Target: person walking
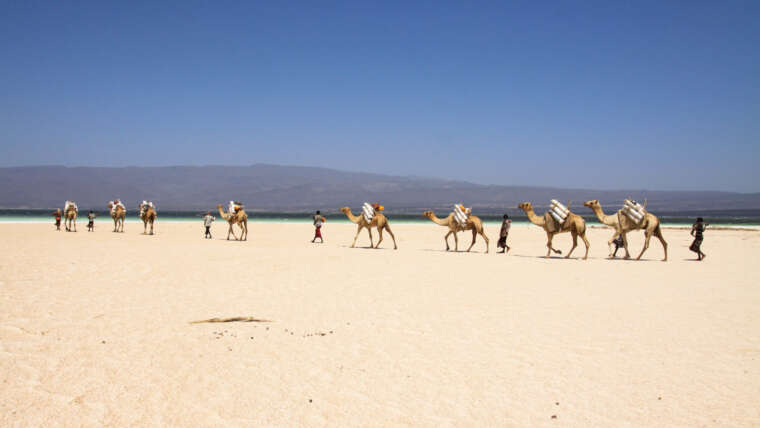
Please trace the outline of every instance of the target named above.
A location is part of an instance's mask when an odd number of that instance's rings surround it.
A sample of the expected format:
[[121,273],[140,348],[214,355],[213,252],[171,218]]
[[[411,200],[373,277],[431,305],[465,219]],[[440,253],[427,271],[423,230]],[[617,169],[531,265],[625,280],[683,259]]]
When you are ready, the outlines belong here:
[[62,213],[61,209],[56,209],[52,214],[55,218],[55,222],[56,230],[60,232],[60,229]]
[[612,258],[616,258],[616,254],[619,249],[619,248],[624,247],[624,241],[622,235],[623,234],[619,234],[613,242],[614,246],[615,244],[615,249],[613,253]]
[[212,239],[212,234],[211,236],[210,228],[212,224],[215,220],[215,217],[211,215],[210,211],[208,212],[207,212],[203,218],[203,222],[205,227],[205,231],[204,238],[207,239]]
[[95,232],[94,231],[94,220],[96,217],[96,213],[95,215],[94,211],[90,210],[88,214],[88,226],[87,224],[88,232],[91,231]]
[[702,261],[707,255],[701,251],[701,245],[703,241],[703,234],[706,228],[709,224],[704,222],[703,217],[698,217],[696,221],[692,227],[690,234],[695,238],[693,242],[689,248],[691,251],[696,252],[698,256],[697,260]]
[[318,209],[315,214],[312,216],[315,229],[314,237],[311,242],[314,243],[318,237],[320,239],[320,243],[324,243],[323,238],[321,232],[322,225],[326,222],[326,218],[322,215]]
[[511,220],[508,215],[509,214],[504,214],[502,223],[500,231],[500,236],[499,240],[497,244],[497,248],[503,248],[499,253],[507,253],[511,249],[506,243],[509,231],[511,227]]

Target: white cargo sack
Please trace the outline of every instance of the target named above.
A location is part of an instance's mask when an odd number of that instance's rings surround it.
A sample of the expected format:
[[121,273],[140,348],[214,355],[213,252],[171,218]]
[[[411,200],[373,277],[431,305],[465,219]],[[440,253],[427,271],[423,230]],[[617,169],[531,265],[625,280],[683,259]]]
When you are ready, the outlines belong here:
[[453,213],[455,221],[460,225],[458,226],[464,227],[466,224],[468,219],[468,215],[462,209],[462,204],[455,204],[454,207]]
[[68,201],[65,201],[63,212],[66,213],[70,206],[73,206],[74,211],[78,213],[78,208],[75,202],[66,200]]
[[553,218],[560,224],[564,224],[566,219],[569,214],[569,209],[553,198],[550,202],[550,209],[549,211]]
[[635,201],[625,199],[622,210],[625,215],[630,219],[636,223],[640,223],[643,219],[645,215],[645,210],[640,204]]
[[368,223],[372,220],[375,214],[374,208],[369,203],[365,202],[362,207],[362,213],[365,219]]
[[112,203],[111,213],[112,215],[116,212],[116,208],[119,207],[121,207],[124,211],[126,215],[126,208],[122,202],[120,200],[118,204],[116,204],[114,200]]

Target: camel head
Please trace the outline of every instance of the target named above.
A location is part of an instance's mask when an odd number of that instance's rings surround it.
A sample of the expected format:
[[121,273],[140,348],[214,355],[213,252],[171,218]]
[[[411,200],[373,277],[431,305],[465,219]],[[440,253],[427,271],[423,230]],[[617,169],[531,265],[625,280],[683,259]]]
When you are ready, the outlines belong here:
[[584,202],[584,206],[589,208],[594,209],[597,207],[600,207],[600,204],[598,200],[591,200]]
[[345,214],[349,214],[351,211],[349,207],[342,207],[340,210],[341,212]]
[[518,208],[522,209],[524,211],[532,210],[533,208],[532,204],[529,202],[523,202],[518,205]]
[[113,208],[113,202],[111,201],[109,201],[108,204],[109,209]]
[[426,211],[422,213],[422,216],[426,218],[430,219],[434,216],[434,212],[432,211]]

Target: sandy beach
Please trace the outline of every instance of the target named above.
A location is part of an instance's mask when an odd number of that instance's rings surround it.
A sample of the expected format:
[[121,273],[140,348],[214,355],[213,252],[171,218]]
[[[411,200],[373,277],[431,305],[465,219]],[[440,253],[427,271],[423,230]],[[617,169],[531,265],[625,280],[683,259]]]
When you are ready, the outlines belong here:
[[[381,249],[349,248],[356,226],[326,223],[324,245],[311,244],[311,225],[251,223],[248,242],[225,242],[226,223],[216,221],[213,240],[202,240],[202,224],[159,222],[154,236],[142,236],[142,224],[128,223],[124,234],[111,233],[112,222],[99,219],[96,233],[88,233],[82,220],[77,233],[55,232],[52,224],[0,224],[6,255],[0,262],[0,426],[409,426],[760,427],[760,289],[758,285],[760,237],[759,231],[708,231],[705,235],[706,262],[695,263],[687,230],[665,229],[671,260],[662,264],[662,248],[655,238],[641,262],[606,259],[610,230],[594,228],[587,233],[592,246],[588,260],[545,259],[545,234],[536,226],[515,226],[510,236],[511,254],[494,254],[499,226],[488,225],[492,253],[485,255],[481,239],[470,254],[443,252],[445,228],[432,224],[392,225],[400,248],[395,252],[387,235]],[[255,317],[255,322],[190,323],[216,317]],[[571,247],[569,234],[557,235],[554,245],[566,252]],[[630,235],[634,256],[644,241],[640,232]],[[470,244],[470,234],[460,234],[460,250]],[[583,257],[582,242],[573,257]],[[357,245],[369,245],[365,233]]]

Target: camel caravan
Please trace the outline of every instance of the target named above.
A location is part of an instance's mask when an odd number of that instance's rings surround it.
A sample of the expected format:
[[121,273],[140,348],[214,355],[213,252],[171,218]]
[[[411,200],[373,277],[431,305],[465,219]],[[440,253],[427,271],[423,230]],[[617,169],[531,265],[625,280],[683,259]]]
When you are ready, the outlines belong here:
[[[628,197],[614,215],[605,214],[598,200],[587,200],[583,205],[592,210],[602,224],[613,229],[613,235],[608,242],[609,258],[614,258],[613,244],[624,249],[626,259],[630,258],[627,235],[630,231],[644,230],[645,242],[636,260],[640,260],[649,246],[652,235],[657,237],[662,245],[664,253],[663,261],[667,261],[667,243],[663,236],[659,218],[646,210],[646,200],[642,205]],[[564,257],[569,259],[578,245],[578,237],[583,240],[585,247],[583,261],[588,258],[590,244],[586,236],[586,221],[572,210],[570,201],[565,205],[552,198],[549,202],[549,209],[541,216],[536,214],[531,202],[524,202],[518,205],[531,223],[543,229],[546,235],[547,258],[553,254],[562,254],[561,250],[554,248],[553,239],[556,234],[569,233],[572,239],[572,246]],[[484,231],[484,224],[481,218],[472,214],[472,208],[458,202],[446,217],[440,218],[432,211],[423,211],[422,216],[447,229],[444,236],[445,250],[452,251],[448,238],[453,234],[454,252],[458,252],[458,233],[468,231],[472,232],[472,240],[466,251],[470,252],[476,243],[479,234],[485,242],[485,253],[489,252],[489,240]],[[378,249],[383,241],[385,231],[392,238],[394,251],[399,248],[381,204],[365,202],[356,216],[348,206],[339,210],[358,227],[350,247],[355,248],[357,240],[363,229],[367,230],[370,248]],[[217,206],[220,217],[228,222],[227,240],[246,241],[248,236],[248,216],[241,201],[229,201],[226,212],[221,204]],[[155,204],[149,200],[143,200],[138,206],[138,216],[143,222],[145,235],[153,235],[157,212]],[[126,215],[126,206],[118,199],[108,202],[108,208],[114,223],[113,232],[124,232],[124,222]],[[63,214],[65,221],[65,230],[76,232],[77,206],[75,202],[66,200],[63,210],[55,210],[57,220]],[[506,242],[509,221],[506,214],[500,239]],[[373,227],[377,230],[378,240],[375,244],[372,232]],[[240,228],[240,236],[236,232],[236,228]]]

